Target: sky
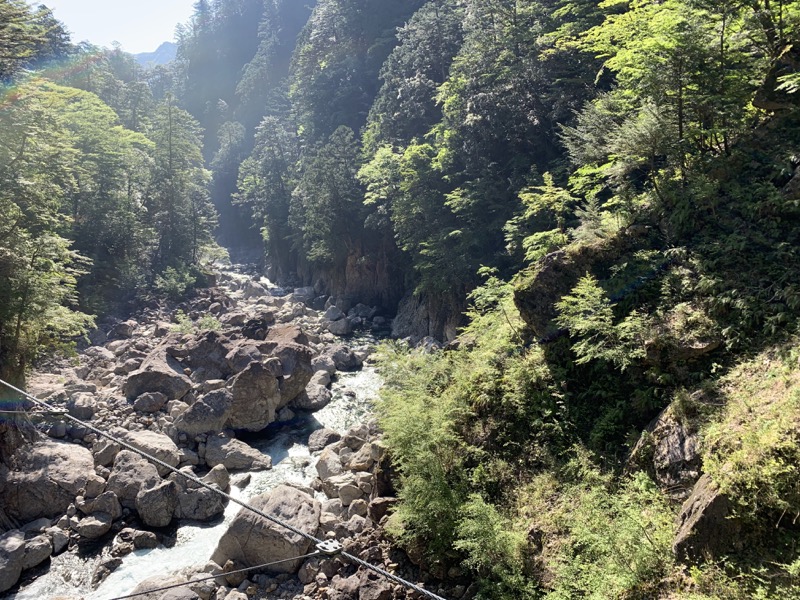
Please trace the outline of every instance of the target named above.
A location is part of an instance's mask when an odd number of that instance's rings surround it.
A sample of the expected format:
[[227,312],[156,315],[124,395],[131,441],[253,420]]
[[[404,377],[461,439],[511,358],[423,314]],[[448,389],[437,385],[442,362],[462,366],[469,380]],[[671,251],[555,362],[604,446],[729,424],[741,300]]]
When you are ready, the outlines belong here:
[[53,10],[55,18],[62,22],[71,33],[72,42],[76,43],[87,40],[92,43],[99,46],[111,47],[112,42],[118,41],[124,50],[131,53],[152,52],[164,41],[174,41],[174,32],[176,24],[187,22],[193,13],[194,0],[30,0],[32,5],[44,4]]

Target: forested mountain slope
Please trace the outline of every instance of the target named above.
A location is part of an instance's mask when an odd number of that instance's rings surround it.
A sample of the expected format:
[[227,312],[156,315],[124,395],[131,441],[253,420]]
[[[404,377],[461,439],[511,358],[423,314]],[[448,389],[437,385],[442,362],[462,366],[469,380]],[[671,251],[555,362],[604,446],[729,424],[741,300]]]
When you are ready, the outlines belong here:
[[[49,15],[14,0],[4,3],[0,31],[4,88],[0,150],[0,295],[0,355],[4,371],[19,374],[42,347],[80,333],[108,302],[108,290],[180,294],[198,278],[215,217],[209,197],[221,215],[220,237],[228,246],[260,248],[272,276],[313,286],[320,295],[375,304],[396,317],[394,333],[415,343],[427,335],[452,344],[428,354],[399,345],[385,349],[382,420],[399,474],[401,503],[393,521],[396,538],[432,573],[460,565],[477,577],[485,598],[701,598],[798,597],[798,430],[797,341],[800,298],[800,2],[763,0],[317,0],[200,0],[181,34],[175,63],[144,72],[125,54],[72,47]],[[54,69],[53,58],[77,67]]]

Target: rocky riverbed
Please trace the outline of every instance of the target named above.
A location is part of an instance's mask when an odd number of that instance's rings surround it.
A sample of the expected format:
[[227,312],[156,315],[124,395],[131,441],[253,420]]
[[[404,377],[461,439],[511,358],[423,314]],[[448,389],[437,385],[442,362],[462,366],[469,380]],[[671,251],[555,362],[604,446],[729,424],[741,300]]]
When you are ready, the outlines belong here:
[[[135,317],[99,330],[74,364],[33,376],[29,388],[35,395],[171,465],[287,521],[312,536],[339,539],[350,552],[453,598],[471,595],[456,569],[444,574],[432,566],[422,569],[386,541],[382,528],[395,501],[388,458],[364,399],[340,384],[369,361],[370,346],[349,336],[355,331],[383,330],[389,324],[374,308],[316,295],[311,287],[286,291],[259,277],[230,271],[219,273],[217,284],[175,308],[151,307]],[[139,598],[190,598],[240,600],[247,598],[348,598],[381,599],[415,597],[415,593],[337,558],[286,561],[270,571],[226,576],[226,572],[313,552],[308,541],[227,504],[223,497],[157,465],[77,424],[51,415],[32,418],[47,435],[15,454],[9,466],[0,466],[0,498],[6,523],[15,526],[0,537],[0,591],[18,589],[17,598],[42,597],[35,584],[55,564],[73,580],[64,590],[48,588],[66,597],[113,597],[120,594],[120,583],[107,590],[103,582],[138,557],[152,553],[168,564],[179,552],[187,567],[140,583],[134,592],[216,574],[216,579]],[[182,528],[212,528],[201,523],[214,523],[219,531],[210,548],[182,545]],[[309,415],[328,410],[328,428]],[[282,457],[274,450],[279,439],[289,447]],[[430,572],[451,580],[445,590]],[[273,459],[282,461],[272,476]],[[339,400],[327,409],[335,392]]]

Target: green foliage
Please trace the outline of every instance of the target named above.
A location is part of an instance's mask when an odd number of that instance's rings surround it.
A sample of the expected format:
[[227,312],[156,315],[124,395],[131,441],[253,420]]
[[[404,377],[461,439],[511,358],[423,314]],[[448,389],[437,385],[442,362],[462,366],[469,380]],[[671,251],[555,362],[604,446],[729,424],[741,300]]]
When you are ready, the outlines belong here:
[[296,245],[312,263],[330,264],[347,255],[347,251],[357,242],[363,221],[361,217],[363,195],[356,178],[359,166],[357,148],[353,132],[345,127],[340,127],[330,137],[325,144],[321,144],[312,155],[306,157],[301,167],[302,173],[292,195],[290,210],[290,223],[297,234]]
[[557,321],[559,325],[569,330],[572,337],[577,339],[572,347],[577,357],[577,364],[583,364],[596,360],[610,361],[623,371],[635,361],[644,357],[644,337],[648,329],[648,321],[647,316],[633,312],[618,323],[615,322],[612,304],[595,278],[587,273],[577,284],[570,294],[563,297],[556,305],[560,313]]
[[764,361],[744,364],[727,376],[721,384],[727,401],[724,410],[704,430],[704,463],[705,469],[745,516],[752,518],[777,518],[779,523],[782,515],[800,515],[800,439],[798,435],[800,420],[800,374],[797,369],[798,351],[793,347],[782,356],[763,355]]
[[154,284],[154,289],[161,295],[163,295],[172,300],[177,301],[184,297],[188,291],[196,284],[196,276],[187,269],[178,269],[171,267],[167,267],[163,272],[155,277]]
[[484,582],[479,598],[529,598],[535,594],[536,586],[534,582],[526,579],[523,573],[524,567],[524,556],[526,545],[525,533],[521,531],[514,531],[512,522],[501,515],[495,507],[486,503],[478,494],[472,494],[461,510],[462,515],[457,532],[458,538],[454,545],[455,549],[462,551],[467,557],[464,562],[465,566],[477,572]]
[[554,579],[551,592],[544,597],[556,600],[580,597],[601,599],[610,598],[655,597],[661,579],[669,574],[673,566],[671,547],[673,532],[673,513],[666,499],[647,476],[640,473],[616,489],[608,477],[601,474],[584,457],[572,462],[566,469],[577,471],[577,481],[563,489],[554,518],[562,532],[553,560]]
[[172,328],[173,331],[184,334],[194,334],[205,331],[218,331],[223,327],[218,319],[212,315],[208,314],[202,316],[196,323],[185,313],[181,310],[177,310],[174,317],[176,324]]
[[175,315],[176,325],[171,328],[178,333],[186,334],[190,334],[195,332],[195,328],[193,323],[190,317],[183,312],[182,310],[178,310]]

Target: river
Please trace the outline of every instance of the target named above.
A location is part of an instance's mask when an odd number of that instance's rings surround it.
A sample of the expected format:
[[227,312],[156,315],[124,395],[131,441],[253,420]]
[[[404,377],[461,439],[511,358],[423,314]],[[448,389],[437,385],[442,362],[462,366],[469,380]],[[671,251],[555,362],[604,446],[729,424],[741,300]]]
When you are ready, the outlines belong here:
[[[176,533],[176,543],[171,547],[136,551],[124,557],[122,564],[94,590],[91,584],[92,574],[106,555],[100,549],[84,555],[69,551],[52,558],[49,565],[34,569],[27,573],[18,591],[8,597],[14,600],[39,600],[59,596],[72,599],[103,600],[128,594],[143,580],[173,573],[187,567],[202,565],[208,560],[233,517],[242,508],[237,504],[229,502],[222,519],[211,525],[185,521],[180,523]],[[332,401],[328,406],[289,425],[268,428],[262,435],[247,438],[247,443],[271,457],[273,466],[272,470],[248,473],[250,481],[242,490],[232,484],[230,492],[235,498],[245,500],[268,491],[283,483],[294,483],[308,486],[316,475],[316,457],[311,454],[306,443],[311,432],[324,426],[342,434],[355,425],[367,422],[372,416],[372,404],[381,385],[381,379],[372,366],[366,365],[358,372],[339,373],[332,385]],[[353,347],[374,344],[375,338],[364,337],[353,340]],[[232,477],[233,482],[241,480],[241,474]]]

